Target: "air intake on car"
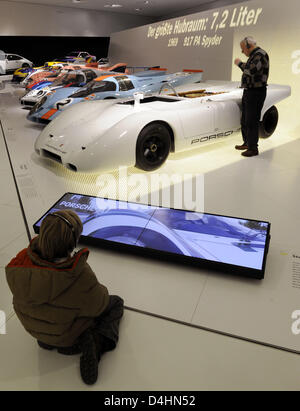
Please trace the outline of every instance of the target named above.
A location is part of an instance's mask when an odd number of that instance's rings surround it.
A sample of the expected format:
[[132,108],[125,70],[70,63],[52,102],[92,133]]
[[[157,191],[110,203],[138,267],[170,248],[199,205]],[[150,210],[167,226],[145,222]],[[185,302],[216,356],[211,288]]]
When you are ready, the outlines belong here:
[[70,170],[77,172],[77,167],[75,165],[68,163],[67,166]]
[[62,163],[61,157],[58,155],[47,150],[44,149],[42,150],[43,154],[44,157],[49,158],[57,162]]

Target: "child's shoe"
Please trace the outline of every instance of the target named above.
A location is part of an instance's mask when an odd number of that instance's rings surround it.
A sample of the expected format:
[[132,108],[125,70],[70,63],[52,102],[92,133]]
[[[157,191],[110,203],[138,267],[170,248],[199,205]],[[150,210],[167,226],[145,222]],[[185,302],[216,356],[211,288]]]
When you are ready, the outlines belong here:
[[80,337],[81,343],[82,355],[80,358],[80,370],[82,379],[86,384],[90,385],[94,384],[97,380],[98,376],[98,352],[96,344],[92,334],[89,329]]

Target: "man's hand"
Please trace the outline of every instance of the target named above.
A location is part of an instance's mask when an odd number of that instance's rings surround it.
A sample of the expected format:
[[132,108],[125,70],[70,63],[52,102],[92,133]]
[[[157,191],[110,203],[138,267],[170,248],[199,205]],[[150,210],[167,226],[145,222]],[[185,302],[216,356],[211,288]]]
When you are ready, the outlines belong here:
[[238,66],[242,61],[238,58],[237,58],[234,60],[234,64]]

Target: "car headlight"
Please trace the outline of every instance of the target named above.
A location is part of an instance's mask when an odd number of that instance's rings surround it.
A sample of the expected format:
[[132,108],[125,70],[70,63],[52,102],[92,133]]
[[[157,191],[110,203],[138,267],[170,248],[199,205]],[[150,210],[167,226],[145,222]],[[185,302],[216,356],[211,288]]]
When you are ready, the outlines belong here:
[[27,97],[31,97],[35,95],[34,92],[35,91],[29,91],[24,95]]

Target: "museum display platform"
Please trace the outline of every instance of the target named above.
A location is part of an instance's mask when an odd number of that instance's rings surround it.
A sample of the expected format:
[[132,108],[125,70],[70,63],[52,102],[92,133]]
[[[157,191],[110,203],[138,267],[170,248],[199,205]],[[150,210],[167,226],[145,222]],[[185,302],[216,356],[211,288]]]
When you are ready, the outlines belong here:
[[[90,247],[89,262],[98,277],[108,288],[111,294],[122,295],[128,308],[178,322],[278,348],[300,354],[299,339],[292,331],[292,313],[299,308],[300,280],[299,258],[300,254],[298,241],[300,228],[298,180],[300,172],[297,152],[300,148],[300,140],[292,133],[286,132],[284,121],[280,122],[273,136],[260,142],[260,155],[246,160],[233,146],[240,143],[241,138],[239,134],[195,151],[171,155],[165,164],[157,172],[171,177],[174,173],[184,175],[187,179],[200,174],[204,183],[204,200],[197,204],[197,211],[267,221],[271,221],[271,239],[264,280],[249,279],[183,265],[179,265],[98,248]],[[79,174],[66,169],[50,160],[38,158],[34,151],[34,142],[44,126],[29,122],[26,118],[27,112],[18,102],[24,90],[20,87],[4,80],[0,95],[0,106],[1,136],[7,147],[24,212],[25,222],[31,237],[35,235],[32,227],[34,222],[66,192],[101,196],[100,176],[96,174]],[[119,182],[118,199],[125,199],[128,192],[122,172],[115,170],[109,174]],[[127,177],[144,174],[150,183],[152,173],[145,174],[134,168],[126,170]],[[278,108],[280,114],[280,102]]]

